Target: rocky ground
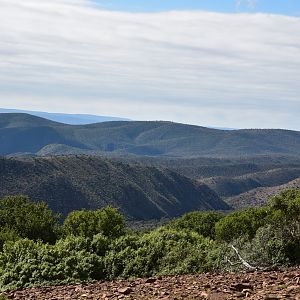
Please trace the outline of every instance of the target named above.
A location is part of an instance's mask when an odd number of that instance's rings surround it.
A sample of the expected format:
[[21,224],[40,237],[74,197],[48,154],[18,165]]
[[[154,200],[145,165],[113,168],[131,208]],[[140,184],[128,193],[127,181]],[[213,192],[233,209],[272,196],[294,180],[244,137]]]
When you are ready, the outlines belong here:
[[300,300],[300,269],[266,272],[238,273],[207,274],[169,277],[131,280],[125,281],[99,282],[92,284],[86,284],[19,290],[7,293],[8,299],[35,299],[39,300],[80,299],[104,299],[108,300],[117,299],[128,299],[147,300],[154,299],[169,300],[216,299],[270,299],[293,299]]

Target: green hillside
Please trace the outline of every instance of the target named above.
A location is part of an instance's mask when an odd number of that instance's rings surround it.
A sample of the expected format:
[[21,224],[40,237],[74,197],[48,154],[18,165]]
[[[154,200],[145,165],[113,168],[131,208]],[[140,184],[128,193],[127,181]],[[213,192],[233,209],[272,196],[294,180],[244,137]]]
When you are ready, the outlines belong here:
[[300,167],[296,168],[284,168],[249,174],[241,176],[235,177],[215,177],[203,179],[200,181],[206,184],[217,193],[220,197],[228,197],[238,195],[245,192],[261,187],[276,187],[296,179],[300,177]]
[[119,157],[114,159],[118,161],[133,163],[145,166],[164,167],[172,170],[182,175],[206,184],[220,196],[225,201],[235,208],[264,205],[271,196],[287,188],[299,188],[300,172],[300,158],[295,156],[269,155],[258,156],[251,157],[227,158],[212,158],[202,157],[186,159],[182,158],[152,157]]
[[282,154],[299,156],[300,150],[300,132],[284,130],[239,130],[229,131],[212,129],[196,126],[159,121],[153,122],[109,122],[78,126],[61,124],[25,114],[0,114],[0,155],[12,155],[18,153],[27,153],[45,155],[70,154],[97,154],[150,156],[191,157],[203,156],[218,157],[225,157]]
[[300,189],[300,177],[289,182],[280,185],[267,187],[260,187],[252,189],[249,191],[242,193],[238,195],[226,198],[226,202],[236,209],[243,209],[249,207],[259,207],[265,205],[270,198],[273,197],[283,191],[290,189]]
[[120,209],[128,218],[144,220],[178,216],[193,210],[224,210],[230,208],[216,194],[205,185],[169,170],[152,167],[137,166],[105,160],[95,157],[76,157],[72,156],[64,157],[53,157],[17,159],[13,158],[4,158],[0,160],[0,179],[1,185],[0,198],[8,195],[25,194],[36,200],[45,200],[54,211],[66,214],[74,210],[84,208],[92,209],[101,208],[110,204]]
[[139,156],[141,157],[123,156],[118,156],[113,158],[114,160],[124,162],[132,163],[146,166],[163,167],[173,170],[185,176],[195,179],[199,179],[211,177],[234,177],[277,169],[281,169],[300,168],[300,157],[295,156],[271,155],[259,155],[251,157],[249,156],[244,157],[228,158],[213,158],[207,157],[185,158],[155,157]]

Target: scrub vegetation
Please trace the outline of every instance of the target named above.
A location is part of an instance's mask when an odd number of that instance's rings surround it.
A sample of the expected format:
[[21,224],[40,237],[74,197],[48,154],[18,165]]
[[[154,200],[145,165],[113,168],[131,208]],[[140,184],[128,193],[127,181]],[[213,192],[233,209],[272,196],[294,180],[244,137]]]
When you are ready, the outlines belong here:
[[268,204],[259,208],[252,208],[227,214],[212,212],[191,212],[160,227],[150,230],[129,229],[122,214],[116,209],[110,206],[95,211],[83,210],[71,212],[63,220],[42,202],[34,203],[26,196],[5,197],[0,202],[1,247],[0,258],[0,285],[2,290],[25,287],[82,282],[90,282],[96,280],[190,274],[212,271],[240,270],[244,268],[241,258],[257,269],[278,266],[294,266],[300,264],[300,190],[287,190],[269,200]]

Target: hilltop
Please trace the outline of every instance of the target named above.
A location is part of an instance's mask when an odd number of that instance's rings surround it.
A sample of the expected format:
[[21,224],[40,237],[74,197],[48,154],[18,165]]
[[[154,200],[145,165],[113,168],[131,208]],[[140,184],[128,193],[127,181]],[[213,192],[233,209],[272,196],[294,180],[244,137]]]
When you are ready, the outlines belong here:
[[108,122],[77,126],[63,124],[26,114],[0,114],[0,136],[1,142],[0,155],[30,154],[41,155],[78,154],[132,155],[141,156],[170,157],[197,157],[201,156],[212,157],[226,157],[281,154],[299,156],[300,150],[300,132],[287,130],[271,129],[220,130],[191,125],[160,121],[148,121],[142,122],[130,121]]

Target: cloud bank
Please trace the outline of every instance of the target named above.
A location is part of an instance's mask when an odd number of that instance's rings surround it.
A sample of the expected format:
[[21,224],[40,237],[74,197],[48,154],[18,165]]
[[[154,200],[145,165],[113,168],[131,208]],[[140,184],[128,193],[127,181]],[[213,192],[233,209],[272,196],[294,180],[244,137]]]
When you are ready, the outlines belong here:
[[102,10],[86,0],[0,0],[0,107],[80,113],[107,114],[135,119],[170,120],[187,123],[242,128],[287,128],[300,130],[300,18],[276,15],[256,14],[227,14],[203,12],[177,11],[157,13],[133,13]]

